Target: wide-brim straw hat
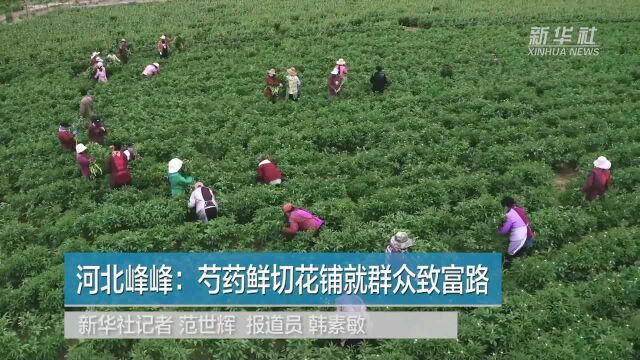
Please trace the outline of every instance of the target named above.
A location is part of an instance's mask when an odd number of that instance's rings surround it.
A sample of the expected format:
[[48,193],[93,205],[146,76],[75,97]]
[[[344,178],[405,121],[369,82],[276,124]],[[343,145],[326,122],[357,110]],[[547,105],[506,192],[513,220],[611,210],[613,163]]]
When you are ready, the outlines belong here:
[[126,39],[123,38],[119,41],[122,42],[126,42]]
[[165,34],[164,36],[163,34],[160,38],[161,40],[165,40],[166,38]]
[[337,60],[336,63],[338,65],[345,65],[346,63],[347,62],[343,59],[341,58]]
[[175,158],[171,160],[170,160],[168,164],[168,172],[171,173],[176,173],[181,169],[183,165],[183,161],[179,159]]
[[297,72],[295,68],[294,67],[290,67],[292,68],[287,69],[287,73],[291,76],[296,76],[297,74]]
[[160,66],[159,63],[155,63],[151,64],[153,65],[157,68],[159,69]]
[[75,150],[76,148],[76,153],[80,154],[81,153],[87,150],[87,148],[84,144],[80,143],[78,145],[77,143]]
[[275,69],[272,69],[268,70],[267,74],[271,76],[272,76],[276,74],[276,70]]
[[611,163],[606,157],[602,156],[598,157],[594,162],[593,161],[594,167],[606,170],[609,170],[611,167]]
[[406,232],[397,232],[390,240],[390,244],[395,247],[401,249],[406,249],[410,247],[414,244],[414,240],[410,238]]

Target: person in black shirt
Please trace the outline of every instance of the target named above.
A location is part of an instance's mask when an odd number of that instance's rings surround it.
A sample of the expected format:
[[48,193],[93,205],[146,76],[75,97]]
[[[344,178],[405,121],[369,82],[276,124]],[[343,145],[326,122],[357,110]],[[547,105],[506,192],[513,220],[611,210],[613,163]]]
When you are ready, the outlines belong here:
[[386,89],[390,82],[387,77],[383,70],[383,66],[376,66],[376,72],[371,76],[370,81],[372,85],[372,89],[374,92],[383,93],[385,89]]

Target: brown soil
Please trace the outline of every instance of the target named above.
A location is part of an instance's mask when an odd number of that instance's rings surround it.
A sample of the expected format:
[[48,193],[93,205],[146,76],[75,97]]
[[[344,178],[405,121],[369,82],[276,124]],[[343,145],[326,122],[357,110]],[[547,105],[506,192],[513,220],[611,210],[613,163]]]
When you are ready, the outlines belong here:
[[562,168],[553,179],[553,186],[560,190],[564,191],[568,182],[569,182],[580,174],[576,169],[572,168]]

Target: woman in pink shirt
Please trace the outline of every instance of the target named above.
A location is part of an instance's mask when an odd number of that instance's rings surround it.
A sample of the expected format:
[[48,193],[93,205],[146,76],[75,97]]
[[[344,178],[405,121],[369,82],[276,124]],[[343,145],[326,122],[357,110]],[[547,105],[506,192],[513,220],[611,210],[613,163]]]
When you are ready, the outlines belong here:
[[283,227],[283,232],[288,235],[295,235],[297,232],[310,230],[315,231],[321,230],[324,225],[324,221],[320,218],[311,212],[302,208],[295,208],[293,204],[288,203],[283,206],[283,211],[288,219],[288,224]]
[[348,73],[348,68],[346,65],[346,61],[343,59],[341,58],[336,61],[336,65],[335,68],[338,69],[338,74],[345,79]]
[[155,75],[159,73],[160,67],[158,63],[154,63],[145,67],[144,71],[143,71],[142,75],[149,77]]
[[90,164],[92,159],[89,155],[87,151],[87,147],[82,143],[76,145],[77,160],[80,168],[81,174],[85,179],[89,179],[91,175],[90,168]]
[[106,70],[102,62],[100,62],[96,64],[96,72],[94,78],[99,82],[107,82],[107,77]]

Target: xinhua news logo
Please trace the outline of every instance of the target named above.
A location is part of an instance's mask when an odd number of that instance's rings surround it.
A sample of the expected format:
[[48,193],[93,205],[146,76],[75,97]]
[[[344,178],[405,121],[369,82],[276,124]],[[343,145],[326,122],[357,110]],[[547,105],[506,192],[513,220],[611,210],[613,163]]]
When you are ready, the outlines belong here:
[[577,30],[577,37],[574,43],[574,27],[560,26],[556,27],[552,33],[554,37],[548,42],[550,27],[531,27],[528,51],[528,55],[533,56],[595,56],[599,55],[599,46],[595,41],[595,35],[598,30],[594,27],[579,27]]

